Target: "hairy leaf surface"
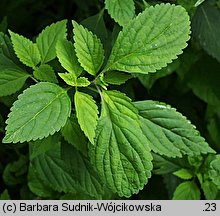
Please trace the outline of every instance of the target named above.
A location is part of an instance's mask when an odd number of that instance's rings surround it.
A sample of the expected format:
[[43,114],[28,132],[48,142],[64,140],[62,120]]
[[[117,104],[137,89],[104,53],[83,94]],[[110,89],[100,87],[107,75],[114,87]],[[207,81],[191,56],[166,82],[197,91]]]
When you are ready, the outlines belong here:
[[36,171],[41,180],[47,185],[56,190],[60,192],[75,192],[77,188],[76,187],[76,183],[74,177],[74,173],[72,173],[71,169],[65,162],[61,157],[60,147],[55,150],[48,151],[43,154],[40,155],[32,160],[33,167]]
[[67,40],[68,39],[58,40],[56,47],[56,50],[57,56],[63,68],[65,68],[68,72],[73,74],[77,77],[80,75],[83,70],[83,69],[80,65],[76,56],[75,49],[73,43]]
[[71,145],[64,143],[62,146],[61,151],[61,155],[63,159],[70,168],[71,166],[71,171],[74,173],[75,179],[81,190],[83,192],[97,199],[101,199],[103,192],[103,183],[100,179],[94,167],[92,167],[88,159],[85,157]]
[[219,190],[220,188],[220,178],[219,180],[220,172],[220,155],[218,155],[210,164],[211,170],[209,171],[209,175],[213,182],[218,188]]
[[180,6],[176,6],[168,4],[159,4],[155,6],[147,8],[134,19],[127,24],[119,34],[111,53],[105,71],[112,70],[118,70],[126,72],[141,73],[145,73],[154,72],[164,67],[173,60],[177,58],[177,55],[181,54],[183,49],[187,46],[186,41],[189,40],[190,26],[189,17],[185,9]]
[[52,24],[51,25],[46,27],[39,35],[36,40],[37,45],[41,55],[41,61],[42,63],[46,63],[52,60],[56,57],[56,45],[57,41],[65,38],[66,36],[66,30],[67,32],[66,26],[67,20],[63,20]]
[[185,180],[189,180],[189,179],[193,178],[193,174],[191,170],[183,168],[179,170],[174,172],[173,174],[178,177]]
[[85,87],[89,85],[90,85],[90,81],[85,77],[82,77],[76,78],[75,74],[71,73],[58,73],[58,74],[68,85],[72,86]]
[[58,81],[56,77],[55,73],[53,69],[50,65],[44,64],[41,65],[34,70],[34,74],[33,72],[35,78],[41,81],[45,81],[54,83],[58,83]]
[[33,42],[26,38],[10,31],[9,31],[14,49],[17,56],[19,58],[21,62],[30,67],[35,67],[40,61],[40,53],[38,49],[36,44],[33,43]]
[[205,181],[201,184],[201,186],[203,191],[206,199],[208,200],[212,200],[216,199],[216,197],[218,193],[218,189],[216,185],[217,184],[214,184],[211,180],[207,180]]
[[60,130],[60,128],[64,126],[70,114],[71,105],[70,100],[65,90],[55,84],[51,83],[42,82],[32,86],[24,91],[21,95],[19,95],[18,99],[13,105],[10,113],[7,120],[6,135],[3,140],[4,143],[8,143],[12,142],[14,143],[27,141],[39,139],[49,136]]
[[145,135],[149,141],[151,149],[158,154],[165,155],[169,157],[181,157],[186,154],[192,156],[198,155],[202,153],[214,153],[215,151],[209,147],[209,145],[205,142],[204,138],[200,136],[199,132],[195,128],[195,126],[191,124],[188,120],[173,108],[165,104],[154,101],[142,101],[134,103],[139,111],[140,119],[142,130]]
[[49,186],[42,181],[35,169],[34,169],[32,164],[30,164],[28,174],[28,187],[30,188],[31,192],[35,194],[40,197],[49,198],[51,198],[55,196],[55,192],[53,191],[52,187]]
[[90,80],[89,82],[88,78],[84,77],[79,77],[76,81],[76,86],[81,87],[86,87],[90,85]]
[[105,7],[110,15],[118,24],[122,26],[126,26],[128,22],[134,18],[135,14],[135,8],[134,1],[132,0],[105,0]]
[[114,193],[118,193],[118,195],[128,197],[142,189],[151,175],[152,164],[151,162],[152,158],[148,144],[148,142],[144,136],[138,124],[137,111],[130,101],[130,99],[120,92],[112,91],[104,91],[102,94],[103,101],[102,102],[102,112],[98,124],[96,132],[95,145],[90,147],[90,154],[92,162],[96,167],[100,176],[103,180]]
[[87,161],[78,151],[68,144],[62,144],[62,152],[60,148],[58,148],[47,152],[38,156],[32,161],[34,168],[38,174],[38,175],[42,180],[45,184],[58,191],[67,193],[79,191],[81,193],[87,194],[97,199],[101,199],[102,187],[98,178],[92,168]]
[[76,52],[76,54],[81,65],[86,71],[92,75],[96,75],[103,63],[104,59],[104,51],[103,46],[99,38],[91,32],[89,31],[81,25],[80,26],[77,22],[73,21],[74,28],[73,30],[75,43],[74,44]]
[[200,200],[200,191],[198,187],[195,182],[191,181],[188,181],[181,183],[176,189],[173,196],[173,200]]
[[98,108],[95,101],[93,99],[90,95],[77,91],[76,92],[74,98],[76,113],[77,118],[80,126],[82,130],[88,138],[91,143],[94,144],[95,131],[97,123],[98,117]]

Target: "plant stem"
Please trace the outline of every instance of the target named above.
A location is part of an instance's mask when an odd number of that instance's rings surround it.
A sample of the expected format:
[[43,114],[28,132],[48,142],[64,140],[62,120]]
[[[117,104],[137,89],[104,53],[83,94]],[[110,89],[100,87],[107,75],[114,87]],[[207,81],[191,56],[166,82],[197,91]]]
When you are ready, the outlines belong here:
[[30,76],[31,79],[37,83],[38,83],[38,79],[37,81],[33,76]]

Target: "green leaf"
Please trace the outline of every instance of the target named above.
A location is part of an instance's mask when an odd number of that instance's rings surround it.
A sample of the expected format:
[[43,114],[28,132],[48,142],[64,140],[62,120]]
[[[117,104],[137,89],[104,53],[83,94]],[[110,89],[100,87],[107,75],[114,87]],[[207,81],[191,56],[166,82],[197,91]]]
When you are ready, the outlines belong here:
[[122,26],[126,26],[130,20],[132,20],[135,16],[135,8],[134,1],[132,0],[105,0],[105,7],[110,15],[118,24]]
[[108,34],[103,17],[104,11],[104,9],[102,9],[99,13],[93,16],[91,16],[87,18],[80,23],[82,25],[95,34],[103,41],[101,42],[106,42],[107,38],[108,38]]
[[[12,60],[7,57],[2,53],[1,52],[1,48],[0,50],[0,70],[8,69],[13,68],[17,68],[15,69],[20,70],[22,69],[18,67]],[[1,44],[1,40],[0,42]]]
[[16,92],[22,88],[26,80],[29,76],[29,75],[20,69],[18,68],[8,68],[10,67],[3,69],[0,70],[0,97],[10,95]]
[[60,147],[53,150],[48,151],[35,158],[32,162],[33,162],[33,166],[37,173],[37,174],[44,184],[50,187],[59,192],[72,193],[80,192],[89,195],[98,199],[101,199],[100,194],[102,190],[102,187],[99,179],[96,175],[93,169],[89,164],[86,159],[81,156],[81,155],[76,149],[72,150],[73,146],[66,144],[70,148],[63,147],[64,144],[62,144],[62,154],[61,155]]
[[206,51],[220,62],[220,43],[219,39],[220,31],[220,13],[219,9],[215,6],[215,1],[205,1],[197,10],[193,19],[192,27],[193,31],[193,36],[197,38],[199,41],[201,45]]
[[202,189],[204,193],[206,199],[209,200],[215,200],[218,192],[218,188],[217,187],[212,181],[208,180],[207,180],[201,184]]
[[98,172],[101,178],[113,192],[121,196],[129,197],[143,188],[151,174],[152,167],[150,149],[148,145],[148,142],[143,135],[138,123],[137,111],[130,101],[130,99],[120,92],[112,91],[104,91],[102,94],[102,112],[97,127],[95,141],[95,146],[90,146],[90,155],[92,163],[96,166]]
[[14,103],[12,108],[7,120],[6,135],[3,140],[4,143],[8,143],[12,142],[14,143],[28,141],[32,140],[41,139],[48,136],[53,134],[61,129],[65,124],[70,114],[71,107],[71,103],[69,98],[65,90],[55,84],[51,83],[42,82],[32,86],[24,91],[20,96],[19,94],[18,100]]
[[88,78],[84,77],[81,77],[77,79],[76,82],[76,86],[81,87],[85,87],[90,85],[90,80],[89,82]]
[[104,74],[104,82],[115,85],[120,85],[125,83],[128,79],[132,78],[132,76],[131,75],[116,71],[110,71]]
[[56,77],[55,73],[53,69],[50,65],[44,64],[40,65],[39,67],[35,68],[34,72],[33,73],[35,78],[41,81],[45,81],[54,83],[58,83],[58,81]]
[[139,79],[141,83],[146,89],[150,90],[154,84],[158,79],[162,78],[171,74],[178,68],[180,64],[178,60],[178,59],[167,65],[167,67],[163,68],[156,73],[144,74],[138,74],[136,75],[138,79]]
[[100,69],[103,63],[104,59],[104,51],[103,46],[100,40],[101,39],[98,39],[96,35],[89,31],[81,25],[80,26],[77,22],[73,21],[74,28],[73,30],[75,43],[74,44],[76,52],[76,54],[81,65],[86,71],[92,75],[96,75],[97,73]]
[[204,159],[202,155],[197,155],[199,156],[188,156],[188,162],[190,165],[191,166],[197,169],[195,170],[198,170],[203,163],[204,161]]
[[76,78],[75,74],[69,73],[58,73],[58,74],[68,85],[72,86],[85,87],[90,85],[90,84],[89,80],[85,77]]
[[193,178],[194,175],[193,175],[192,171],[188,169],[183,168],[179,170],[174,172],[173,174],[178,177],[184,180],[188,180],[192,178]]
[[216,157],[210,164],[209,176],[215,185],[220,189],[220,177],[219,179],[220,173],[220,155],[217,155]]
[[98,108],[95,101],[93,99],[90,95],[77,91],[76,92],[74,98],[76,113],[77,118],[80,126],[82,130],[88,138],[91,143],[94,144],[94,140],[96,127],[98,118]]
[[56,45],[57,41],[66,38],[66,33],[67,29],[66,28],[67,20],[63,20],[52,24],[51,25],[46,27],[39,35],[36,40],[37,45],[41,55],[41,61],[42,63],[46,63],[52,60],[56,57]]
[[20,155],[18,159],[19,160],[13,161],[7,164],[5,168],[2,176],[5,183],[6,184],[11,186],[15,185],[22,184],[25,182],[26,182],[26,175],[28,167],[28,157],[23,155]]
[[75,74],[71,73],[58,73],[58,74],[65,82],[67,84],[71,86],[76,86],[76,80],[77,78]]
[[189,120],[180,113],[175,110],[168,105],[154,101],[148,100],[150,101],[142,101],[134,103],[139,111],[141,127],[143,132],[149,141],[151,149],[156,153],[170,157],[181,157],[186,154],[186,155],[193,156],[199,155],[203,153],[215,153],[215,151],[209,147],[209,145],[205,142],[204,138],[200,136],[199,132],[195,128],[195,126],[191,124]]
[[[139,127],[140,126],[139,124],[138,111],[136,107],[131,103],[131,99],[124,94],[118,91],[104,91],[103,94],[104,99],[103,103],[103,107],[106,103],[111,109],[112,110],[114,110],[118,112],[126,115],[130,118],[134,120],[136,122],[135,125]],[[103,115],[107,114],[105,112],[109,109],[103,109],[102,114],[103,112]]]
[[[190,71],[186,74],[185,79],[188,84],[192,89],[194,94],[201,99],[210,105],[219,106],[220,104],[220,88],[219,84],[220,80],[220,76],[219,71],[220,63],[214,59],[208,56],[204,56],[192,66]],[[211,66],[211,71],[210,68],[210,64]],[[209,71],[208,73],[206,72]]]
[[177,55],[181,54],[183,49],[187,46],[186,41],[189,40],[190,26],[189,17],[185,9],[180,6],[176,6],[168,4],[158,4],[154,7],[145,8],[145,11],[140,14],[134,19],[127,24],[119,34],[113,48],[106,67],[105,67],[104,71],[113,70],[118,70],[126,72],[139,73],[145,73],[154,72],[164,67],[173,60],[177,58]]
[[65,125],[61,130],[61,132],[64,138],[69,144],[73,145],[76,149],[80,151],[84,154],[86,154],[87,150],[87,140],[79,125],[76,117],[74,116],[70,116],[70,117],[67,121]]
[[162,175],[172,173],[175,171],[176,171],[182,167],[177,163],[178,159],[173,160],[172,158],[167,158],[163,156],[152,153],[153,157],[154,173],[158,175]]
[[79,152],[71,145],[63,143],[62,145],[61,152],[62,150],[61,155],[66,164],[71,168],[72,173],[74,173],[74,177],[78,191],[83,192],[92,197],[97,199],[101,199],[104,189],[104,185],[97,174],[96,170],[91,165],[89,161],[85,156],[84,158],[80,152]]
[[[7,35],[0,32],[0,63],[0,68],[3,65],[5,65],[5,62],[10,62],[10,66],[20,65],[21,64],[16,55],[14,52],[13,46],[11,42],[11,41]],[[3,61],[1,61],[2,56],[3,54],[4,58]]]
[[5,189],[0,195],[0,200],[10,200],[10,196],[7,189]]
[[29,156],[30,160],[32,160],[36,157],[50,150],[55,149],[56,149],[60,142],[60,138],[58,134],[54,134],[53,136],[48,136],[47,138],[40,140],[38,140],[30,142],[29,147]]
[[57,56],[63,68],[65,68],[68,72],[73,74],[77,77],[82,73],[83,69],[80,65],[76,56],[75,49],[73,43],[67,40],[68,39],[58,40],[56,47],[56,50]]
[[33,42],[26,38],[10,31],[9,31],[14,49],[17,56],[23,64],[28,65],[26,66],[32,67],[34,68],[40,61],[40,55],[39,51],[37,47]]
[[46,152],[33,159],[32,163],[33,165],[34,170],[36,170],[37,174],[44,184],[50,187],[59,192],[74,192],[77,188],[76,183],[75,185],[74,173],[72,173],[71,169],[61,158],[60,145],[59,148],[52,150]]
[[34,169],[32,164],[31,163],[29,167],[28,178],[28,186],[32,193],[33,193],[40,197],[48,198],[54,198],[55,194],[55,193],[52,188],[47,185],[42,181],[38,175],[38,173]]
[[191,181],[188,181],[181,183],[176,189],[173,196],[173,200],[200,200],[200,191],[198,187],[195,182]]

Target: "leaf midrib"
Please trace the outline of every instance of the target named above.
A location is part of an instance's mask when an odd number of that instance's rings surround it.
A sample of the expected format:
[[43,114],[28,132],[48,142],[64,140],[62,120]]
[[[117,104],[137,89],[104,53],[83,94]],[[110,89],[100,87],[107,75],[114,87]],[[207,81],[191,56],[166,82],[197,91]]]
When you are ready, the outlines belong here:
[[20,127],[16,130],[11,132],[12,134],[13,132],[13,136],[10,136],[10,138],[13,137],[13,138],[17,136],[15,135],[19,132],[18,131],[22,129],[32,121],[41,113],[46,109],[59,97],[63,94],[65,94],[65,91],[60,91],[62,92],[55,96],[54,99],[49,102],[45,107],[36,113],[33,117]]

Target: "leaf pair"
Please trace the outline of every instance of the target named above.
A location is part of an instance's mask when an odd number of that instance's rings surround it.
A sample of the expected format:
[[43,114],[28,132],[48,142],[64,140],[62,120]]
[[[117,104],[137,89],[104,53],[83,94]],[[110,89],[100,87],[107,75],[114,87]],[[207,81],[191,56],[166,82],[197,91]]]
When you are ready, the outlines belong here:
[[102,94],[102,112],[97,127],[95,141],[95,145],[90,147],[90,154],[92,162],[96,167],[103,180],[113,192],[117,192],[121,196],[129,196],[134,193],[143,188],[149,178],[152,167],[151,163],[152,157],[150,153],[150,149],[156,153],[162,155],[169,157],[181,157],[184,155],[190,155],[194,156],[209,153],[216,153],[208,145],[200,135],[193,125],[184,117],[174,109],[164,104],[151,101],[147,101],[137,102],[133,105],[128,97],[121,93],[116,91],[104,91]]
[[67,73],[58,73],[58,74],[67,84],[71,86],[75,86],[84,87],[89,85],[90,83],[88,79],[84,77],[76,78],[82,73],[83,69],[80,65],[77,58],[75,51],[74,45],[69,41],[66,39],[62,39],[64,40],[59,40],[57,44],[56,49],[57,56],[63,68],[64,68],[69,72]]
[[[154,72],[164,67],[174,59],[176,59],[178,55],[182,53],[182,49],[186,47],[186,42],[189,38],[190,29],[189,28],[189,18],[185,10],[181,7],[168,4],[162,4],[148,8],[143,12],[133,19],[131,17],[128,23],[119,34],[106,65],[102,71],[105,72],[112,70],[116,70],[133,73],[145,73]],[[76,22],[73,22],[74,26],[74,36],[76,56],[77,56],[81,66],[89,73],[95,76],[102,66],[104,58],[104,51],[101,42],[97,37],[82,26],[77,24]],[[106,5],[110,13],[114,14],[114,10],[108,8],[109,5],[113,4],[106,0]]]
[[[56,52],[55,48],[58,41],[66,37],[66,25],[67,21],[65,20],[53,24],[45,28],[39,35],[36,40],[36,43],[34,43],[30,40],[13,32],[9,31],[14,49],[17,56],[21,62],[27,66],[34,68],[34,74],[33,72],[34,77],[41,81],[45,81],[57,83],[57,79],[53,69],[49,64],[45,64],[52,60],[56,57]],[[41,63],[39,67],[39,63]]]
[[93,33],[89,31],[81,25],[73,21],[74,29],[73,31],[74,35],[74,41],[75,41],[74,45],[69,41],[65,40],[59,41],[56,48],[57,50],[57,55],[59,60],[61,64],[69,73],[59,73],[59,75],[68,85],[75,86],[84,87],[89,85],[90,83],[87,78],[83,77],[76,79],[82,73],[83,69],[93,76],[97,74],[101,67],[103,63],[104,59],[104,51],[103,46],[100,40]]
[[36,40],[36,44],[31,41],[30,40],[11,31],[9,31],[15,52],[18,57],[22,63],[30,67],[34,68],[37,64],[41,63],[44,64],[50,61],[56,57],[56,53],[55,48],[57,41],[66,37],[66,20],[65,20],[58,22],[51,25],[44,29],[39,35]]

